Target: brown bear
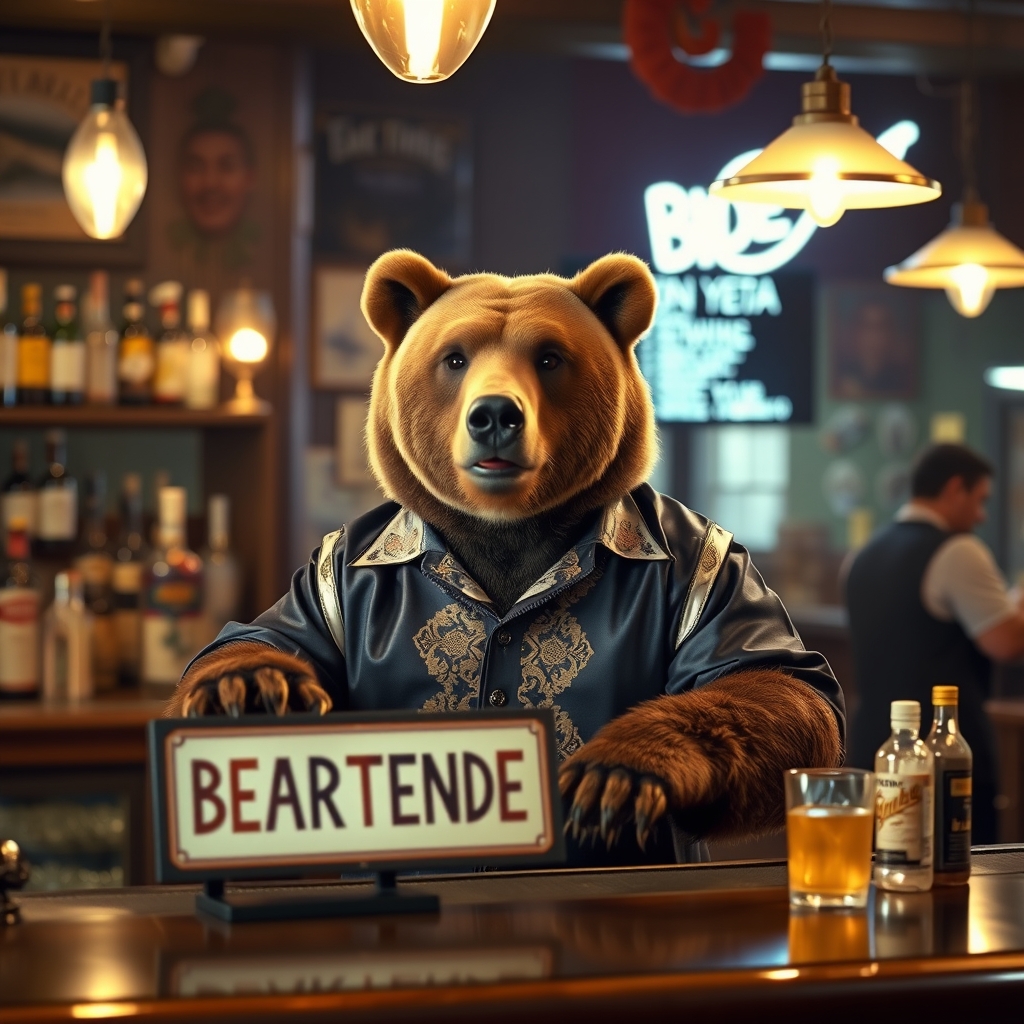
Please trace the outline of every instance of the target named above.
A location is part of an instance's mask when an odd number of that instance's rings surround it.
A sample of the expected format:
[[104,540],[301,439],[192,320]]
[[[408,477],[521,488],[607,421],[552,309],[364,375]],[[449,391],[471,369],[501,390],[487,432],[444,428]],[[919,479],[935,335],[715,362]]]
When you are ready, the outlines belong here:
[[169,707],[170,714],[352,710],[547,707],[554,712],[573,863],[653,863],[706,858],[703,838],[753,834],[780,827],[784,819],[782,773],[789,767],[834,767],[842,761],[843,695],[823,657],[805,650],[780,602],[727,531],[646,485],[656,453],[653,408],[633,350],[655,314],[656,286],[644,262],[622,253],[602,258],[569,280],[548,274],[510,278],[480,273],[453,279],[413,251],[394,251],[379,258],[367,273],[361,308],[385,346],[373,383],[367,438],[371,467],[391,501],[327,536],[279,602],[249,625],[231,624],[188,668]]

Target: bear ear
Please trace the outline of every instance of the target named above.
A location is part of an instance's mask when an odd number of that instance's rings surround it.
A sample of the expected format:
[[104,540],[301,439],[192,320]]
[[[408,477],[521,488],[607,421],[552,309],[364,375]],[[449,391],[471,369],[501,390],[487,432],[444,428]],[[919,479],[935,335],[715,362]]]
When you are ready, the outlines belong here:
[[410,250],[394,250],[379,257],[367,271],[361,298],[361,309],[368,323],[387,345],[397,347],[423,312],[451,286],[452,279],[419,254]]
[[577,274],[569,283],[569,287],[591,310],[622,348],[630,348],[651,325],[657,301],[657,291],[654,279],[648,267],[642,260],[630,255],[619,253],[602,257]]

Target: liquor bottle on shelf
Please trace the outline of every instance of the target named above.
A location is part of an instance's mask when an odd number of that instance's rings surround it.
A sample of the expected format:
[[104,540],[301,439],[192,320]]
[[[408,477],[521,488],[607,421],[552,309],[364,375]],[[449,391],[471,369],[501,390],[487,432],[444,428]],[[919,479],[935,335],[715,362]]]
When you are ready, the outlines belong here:
[[156,346],[156,372],[154,382],[154,400],[162,404],[181,404],[185,400],[191,339],[181,326],[181,309],[182,285],[175,281],[165,281],[153,287],[149,294],[150,303],[159,309],[161,329]]
[[44,622],[43,659],[43,699],[52,702],[77,702],[91,697],[94,691],[93,684],[91,650],[92,617],[84,602],[84,586],[81,574],[74,570],[66,570],[56,574],[54,602],[47,611]]
[[8,274],[6,268],[0,268],[0,405],[13,406],[16,402],[17,372],[17,328],[11,320],[9,305]]
[[8,524],[6,540],[6,558],[0,569],[0,698],[33,698],[38,696],[40,687],[40,593],[30,560],[30,546],[27,523],[24,519],[15,519]]
[[55,308],[51,347],[50,378],[50,392],[51,402],[56,405],[79,405],[85,400],[86,380],[86,344],[80,328],[77,305],[77,292],[73,284],[58,285],[54,292]]
[[133,279],[127,282],[125,288],[125,303],[123,308],[124,324],[119,345],[118,364],[119,397],[121,404],[149,404],[153,397],[153,380],[156,367],[155,344],[145,324],[145,307],[143,301],[143,284],[141,280]]
[[212,641],[224,626],[238,617],[240,589],[240,574],[238,562],[230,547],[230,500],[225,494],[211,495],[208,504],[208,547],[203,551],[204,574],[204,608],[207,625],[206,642]]
[[121,530],[112,571],[112,582],[114,609],[114,621],[118,652],[118,680],[122,687],[136,686],[139,682],[141,661],[141,613],[140,608],[143,573],[148,550],[145,540],[143,518],[141,477],[135,472],[124,476],[121,499]]
[[27,440],[18,437],[12,444],[12,472],[4,482],[0,499],[0,519],[5,530],[11,528],[11,524],[17,520],[23,521],[30,540],[34,534],[37,517],[37,504],[38,496],[29,474],[29,446]]
[[176,685],[189,662],[202,646],[203,628],[203,564],[199,555],[188,549],[186,541],[186,517],[187,497],[184,487],[164,487],[159,494],[159,543],[147,561],[143,582],[142,621],[142,685],[169,689]]
[[934,821],[933,802],[935,769],[933,752],[919,737],[921,708],[918,701],[898,700],[891,703],[891,736],[875,754],[875,768],[877,784],[874,882],[878,888],[902,891],[926,891],[933,885],[933,837]]
[[36,282],[22,285],[22,323],[18,339],[17,378],[17,404],[39,405],[48,403],[50,398],[51,343],[42,320],[42,286]]
[[92,614],[92,630],[91,643],[93,683],[97,691],[111,690],[117,686],[119,654],[115,626],[112,582],[114,563],[106,530],[106,478],[103,472],[95,472],[86,478],[82,528],[74,567],[82,576],[85,606]]
[[192,409],[212,409],[219,404],[220,362],[219,345],[210,330],[209,293],[199,288],[188,292],[188,325],[192,336],[189,354],[185,405]]
[[958,686],[936,686],[932,688],[933,724],[926,743],[935,758],[935,847],[934,884],[939,885],[954,885],[967,883],[971,872],[972,778],[973,754],[958,727]]
[[117,404],[118,396],[118,358],[119,336],[110,319],[109,294],[109,277],[105,271],[94,271],[90,276],[89,291],[83,304],[82,316],[87,348],[86,394],[88,403],[103,405]]
[[171,484],[171,476],[169,471],[165,469],[157,469],[153,476],[152,503],[152,516],[149,528],[149,538],[150,546],[155,548],[160,546],[160,515],[159,510],[160,492]]
[[77,481],[67,473],[67,450],[66,435],[63,430],[54,429],[45,433],[47,469],[41,480],[38,493],[38,515],[35,541],[39,558],[60,559],[66,564],[72,556],[78,532],[78,498]]

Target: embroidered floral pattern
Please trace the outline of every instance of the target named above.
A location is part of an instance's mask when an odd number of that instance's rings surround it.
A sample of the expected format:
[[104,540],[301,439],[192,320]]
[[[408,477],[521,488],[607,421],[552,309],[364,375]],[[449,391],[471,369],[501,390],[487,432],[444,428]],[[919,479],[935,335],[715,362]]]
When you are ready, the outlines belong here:
[[600,541],[613,552],[627,558],[655,560],[668,557],[649,530],[634,500],[628,495],[605,509],[600,532]]
[[441,560],[431,571],[470,598],[479,602],[490,604],[491,600],[484,590],[454,558],[450,553],[446,553]]
[[479,693],[481,669],[486,641],[484,623],[456,602],[440,610],[414,635],[413,642],[418,652],[425,662],[427,671],[441,686],[441,690],[422,705],[423,711],[454,711],[469,710]]
[[408,562],[424,551],[424,526],[422,520],[414,512],[403,508],[388,524],[373,543],[352,565],[358,567]]
[[595,653],[585,632],[569,609],[591,591],[601,574],[596,569],[591,575],[561,595],[552,605],[537,616],[524,635],[522,665],[523,680],[516,694],[520,704],[529,707],[550,707],[555,715],[557,752],[560,760],[564,760],[583,744],[579,731],[568,714],[555,701],[556,696],[568,689]]
[[573,548],[549,569],[523,594],[518,598],[518,603],[556,587],[577,577],[582,571],[579,561],[578,553]]

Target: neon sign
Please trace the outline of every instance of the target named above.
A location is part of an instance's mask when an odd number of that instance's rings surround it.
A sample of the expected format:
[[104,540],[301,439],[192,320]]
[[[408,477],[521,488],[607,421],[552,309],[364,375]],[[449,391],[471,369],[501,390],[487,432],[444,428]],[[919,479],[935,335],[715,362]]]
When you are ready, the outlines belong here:
[[[794,220],[782,207],[751,203],[732,203],[709,195],[705,186],[685,187],[673,182],[664,181],[650,185],[645,191],[644,199],[654,267],[661,274],[681,274],[693,269],[708,271],[717,268],[732,274],[754,276],[768,274],[789,262],[802,250],[818,227],[807,212],[801,212]],[[881,134],[876,141],[902,160],[908,148],[918,140],[920,132],[916,123],[904,120],[899,122]],[[718,174],[718,180],[730,177],[762,150],[756,149],[743,153],[729,161]]]

